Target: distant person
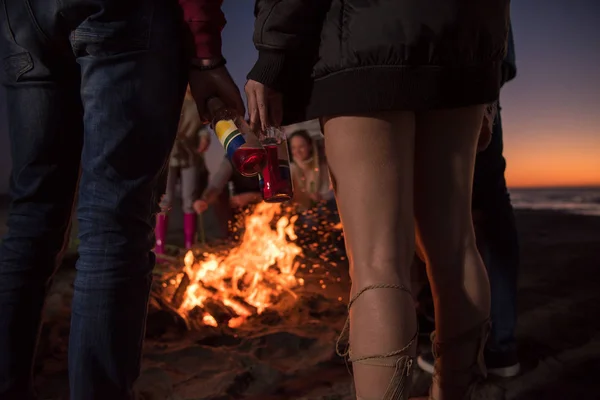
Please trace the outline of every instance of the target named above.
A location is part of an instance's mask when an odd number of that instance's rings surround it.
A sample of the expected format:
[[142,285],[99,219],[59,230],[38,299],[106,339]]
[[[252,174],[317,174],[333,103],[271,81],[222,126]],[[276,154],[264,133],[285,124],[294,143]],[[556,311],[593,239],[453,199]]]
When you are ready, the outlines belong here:
[[240,95],[224,64],[219,37],[225,22],[218,0],[131,0],[88,1],[4,0],[0,7],[0,51],[2,82],[6,90],[8,129],[11,144],[12,168],[10,193],[12,200],[7,225],[9,229],[0,246],[0,400],[34,400],[32,371],[45,297],[64,252],[76,195],[80,245],[74,289],[68,357],[71,400],[134,400],[133,385],[139,375],[147,309],[155,257],[152,252],[154,215],[165,186],[165,168],[175,138],[187,81],[202,116],[207,97],[219,96],[229,107],[245,112]]
[[181,190],[181,204],[184,220],[184,245],[186,249],[191,249],[196,242],[197,216],[192,205],[200,196],[204,188],[200,187],[201,177],[207,169],[204,158],[204,154],[207,150],[210,144],[211,133],[207,126],[203,124],[198,113],[197,107],[188,85],[181,113],[177,136],[170,156],[166,189],[160,203],[161,212],[157,214],[156,219],[155,233],[156,239],[155,254],[163,254],[165,250],[165,242],[168,226],[168,216],[176,196],[176,187],[179,182]]
[[288,140],[291,155],[290,166],[294,189],[294,196],[293,201],[298,204],[301,210],[306,210],[311,208],[321,201],[328,202],[333,202],[333,208],[335,204],[333,189],[329,177],[329,172],[325,160],[320,160],[316,146],[310,134],[305,130],[298,130],[291,134]]
[[208,185],[199,199],[194,202],[193,206],[196,213],[201,214],[206,212],[212,204],[214,207],[220,232],[219,236],[226,237],[229,223],[233,218],[235,213],[243,209],[252,204],[260,203],[263,199],[259,185],[259,181],[257,177],[246,177],[241,175],[234,167],[228,159],[224,157],[217,171],[210,177]]
[[[511,377],[520,373],[520,364],[518,359],[515,333],[517,317],[517,283],[519,264],[519,243],[515,219],[505,179],[506,162],[503,156],[503,134],[501,116],[499,112],[494,123],[490,146],[477,155],[475,166],[472,207],[478,247],[487,268],[491,290],[491,331],[485,346],[484,356],[488,372],[493,375],[504,377]],[[507,54],[502,66],[502,78],[504,84],[516,77],[516,64],[512,28],[509,34]],[[426,353],[419,357],[418,362],[422,369],[432,373],[434,360],[432,353]]]

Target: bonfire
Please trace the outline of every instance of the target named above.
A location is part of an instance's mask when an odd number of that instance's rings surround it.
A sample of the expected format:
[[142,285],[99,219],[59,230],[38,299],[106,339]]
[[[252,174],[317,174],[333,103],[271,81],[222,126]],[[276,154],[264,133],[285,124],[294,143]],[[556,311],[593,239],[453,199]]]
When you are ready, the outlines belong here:
[[295,298],[293,289],[304,284],[302,278],[295,277],[300,264],[298,258],[302,253],[302,249],[294,242],[297,238],[294,225],[298,217],[283,214],[280,204],[260,203],[245,219],[245,230],[238,244],[226,251],[206,252],[196,255],[192,251],[188,251],[183,260],[183,268],[173,277],[163,284],[164,287],[170,286],[174,291],[165,290],[170,298],[169,307],[185,320],[189,327],[200,323],[204,325],[238,327],[251,315],[260,314],[273,305],[285,292]]

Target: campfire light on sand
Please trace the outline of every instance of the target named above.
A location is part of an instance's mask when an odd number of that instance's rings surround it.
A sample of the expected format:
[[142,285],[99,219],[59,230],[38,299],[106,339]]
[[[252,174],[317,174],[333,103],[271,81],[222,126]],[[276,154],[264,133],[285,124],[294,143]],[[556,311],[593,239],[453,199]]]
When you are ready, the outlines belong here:
[[298,216],[280,216],[275,225],[275,230],[270,227],[275,217],[281,214],[281,205],[262,203],[257,205],[253,213],[246,217],[244,234],[239,244],[224,255],[204,253],[202,259],[196,259],[193,252],[189,250],[184,259],[184,271],[177,276],[175,283],[181,298],[178,311],[188,322],[190,318],[201,319],[204,325],[215,326],[226,324],[232,328],[240,326],[249,315],[261,313],[273,304],[280,295],[286,292],[295,297],[292,289],[304,283],[302,279],[295,276],[300,264],[295,257],[302,254],[301,248],[293,242],[297,238],[293,228]]

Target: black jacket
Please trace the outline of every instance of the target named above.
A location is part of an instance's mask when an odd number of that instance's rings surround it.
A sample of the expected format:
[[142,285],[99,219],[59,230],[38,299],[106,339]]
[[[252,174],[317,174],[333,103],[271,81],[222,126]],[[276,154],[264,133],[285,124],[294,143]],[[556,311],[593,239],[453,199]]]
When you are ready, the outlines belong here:
[[256,0],[254,42],[259,52],[259,59],[247,77],[283,92],[286,122],[327,115],[350,114],[386,110],[420,110],[455,107],[493,102],[498,97],[501,78],[500,65],[505,53],[509,22],[509,0]]

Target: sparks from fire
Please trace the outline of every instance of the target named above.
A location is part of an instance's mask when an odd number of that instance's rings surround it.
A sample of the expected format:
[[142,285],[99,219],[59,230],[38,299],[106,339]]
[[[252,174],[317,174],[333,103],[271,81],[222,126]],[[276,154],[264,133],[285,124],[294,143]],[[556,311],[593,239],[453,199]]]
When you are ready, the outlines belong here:
[[[179,274],[176,281],[177,286],[184,279],[189,280],[183,301],[178,311],[186,320],[193,310],[206,309],[208,301],[218,301],[228,308],[234,311],[237,316],[227,321],[229,327],[234,328],[242,324],[247,317],[253,314],[259,314],[272,305],[274,300],[286,291],[295,297],[292,289],[305,283],[295,276],[300,264],[295,258],[302,254],[302,249],[293,242],[297,239],[294,228],[297,217],[280,216],[273,230],[271,223],[275,217],[281,215],[281,205],[262,203],[257,205],[253,213],[247,216],[245,222],[245,231],[239,244],[224,255],[206,253],[198,260],[190,250],[185,256],[183,273]],[[210,312],[204,311],[201,319],[205,325],[217,326],[218,322]]]

